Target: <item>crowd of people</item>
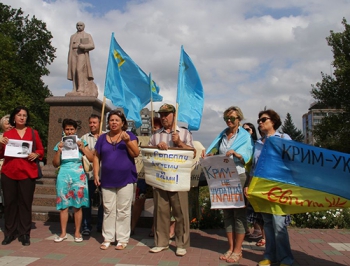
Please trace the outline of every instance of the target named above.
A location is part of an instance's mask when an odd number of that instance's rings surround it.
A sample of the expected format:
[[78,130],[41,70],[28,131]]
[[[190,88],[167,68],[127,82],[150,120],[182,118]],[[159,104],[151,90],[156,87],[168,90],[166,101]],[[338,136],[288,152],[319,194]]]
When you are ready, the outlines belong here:
[[[73,208],[75,224],[74,242],[83,242],[83,236],[89,236],[92,230],[91,217],[91,208],[93,197],[100,188],[103,196],[101,205],[98,209],[97,230],[102,233],[104,239],[99,248],[106,251],[116,241],[115,250],[123,250],[128,244],[130,236],[134,234],[136,225],[146,199],[146,194],[153,194],[154,210],[154,219],[150,236],[154,236],[155,245],[148,252],[157,253],[169,248],[169,240],[174,236],[177,256],[185,256],[190,245],[190,229],[188,191],[171,191],[149,186],[143,180],[137,179],[137,172],[134,159],[140,154],[137,136],[127,130],[127,121],[125,115],[120,110],[113,110],[107,115],[107,132],[100,133],[100,117],[92,114],[88,119],[90,132],[79,138],[77,134],[77,122],[68,118],[62,121],[63,138],[55,145],[52,164],[59,168],[56,185],[56,206],[60,213],[61,233],[53,240],[58,243],[67,239],[68,208]],[[2,193],[0,197],[0,212],[4,205],[5,235],[2,245],[10,244],[17,236],[24,246],[30,245],[30,234],[32,218],[32,204],[38,170],[37,160],[44,157],[44,149],[38,132],[30,127],[30,115],[27,107],[19,106],[14,109],[11,114],[0,119],[3,133],[0,137],[1,179]],[[268,137],[277,137],[291,140],[287,134],[282,134],[277,131],[281,124],[280,116],[272,109],[259,112],[257,121],[260,138],[258,138],[256,129],[252,123],[241,123],[244,119],[242,110],[237,106],[232,106],[223,111],[224,128],[213,141],[203,157],[221,155],[233,159],[245,196],[249,197],[247,191],[264,144]],[[228,250],[218,258],[229,263],[238,263],[243,256],[242,245],[245,237],[260,238],[256,245],[265,247],[263,259],[257,265],[264,266],[278,263],[282,266],[293,265],[293,260],[287,228],[290,217],[265,213],[256,213],[245,197],[245,207],[224,209],[224,225],[228,241]],[[159,116],[156,120],[148,145],[163,151],[173,147],[195,151],[192,135],[186,128],[175,126],[176,110],[172,104],[163,104],[158,111]],[[36,145],[28,153],[27,158],[5,156],[5,149],[10,140],[35,141]],[[62,153],[74,144],[78,149],[77,157],[67,158],[62,157]],[[133,206],[134,185],[137,184],[135,201]],[[250,232],[248,222],[254,225],[254,232]],[[88,165],[84,165],[84,158]]]

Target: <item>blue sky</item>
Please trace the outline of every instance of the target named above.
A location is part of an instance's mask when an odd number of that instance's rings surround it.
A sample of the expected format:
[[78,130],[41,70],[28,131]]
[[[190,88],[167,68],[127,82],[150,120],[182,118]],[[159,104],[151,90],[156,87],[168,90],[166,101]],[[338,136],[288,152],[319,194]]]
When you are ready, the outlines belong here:
[[[158,0],[126,1],[98,0],[94,1],[64,0],[49,1],[37,0],[3,0],[2,2],[16,8],[21,7],[26,14],[34,15],[46,23],[53,36],[52,43],[57,49],[55,62],[49,66],[50,75],[43,79],[55,96],[62,96],[72,90],[71,82],[66,79],[68,44],[70,36],[75,32],[75,25],[78,20],[85,22],[87,32],[94,36],[95,48],[90,55],[95,81],[99,89],[99,99],[103,97],[107,60],[111,32],[115,32],[116,39],[125,52],[147,73],[152,73],[152,77],[160,87],[164,102],[175,104],[176,99],[177,79],[180,49],[182,44],[198,70],[204,88],[205,102],[201,127],[199,131],[193,133],[195,139],[201,141],[206,148],[214,138],[225,126],[222,117],[223,111],[228,107],[234,105],[241,107],[247,122],[256,123],[258,112],[265,107],[275,109],[284,120],[287,113],[290,113],[297,127],[302,128],[302,115],[307,112],[313,100],[310,94],[311,86],[321,80],[321,71],[329,74],[331,70],[332,52],[326,41],[331,30],[338,32],[344,30],[341,24],[343,16],[350,21],[349,1],[337,0],[330,1],[326,0],[281,1],[277,0],[182,0],[172,1]],[[154,103],[155,110],[162,103]],[[86,7],[85,2],[96,7]]]

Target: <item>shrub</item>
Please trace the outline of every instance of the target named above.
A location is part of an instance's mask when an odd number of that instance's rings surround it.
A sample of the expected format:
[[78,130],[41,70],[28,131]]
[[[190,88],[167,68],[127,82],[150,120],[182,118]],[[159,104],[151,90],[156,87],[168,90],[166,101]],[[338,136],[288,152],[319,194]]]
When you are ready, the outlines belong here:
[[201,216],[198,222],[194,218],[191,222],[191,228],[210,229],[219,228],[223,228],[223,211],[221,210],[215,209],[211,209],[210,195],[208,186],[203,186],[205,187],[200,187],[199,192],[199,204],[201,212]]
[[344,209],[332,209],[325,211],[313,212],[309,212],[300,214],[296,214],[292,215],[292,226],[303,228],[307,228],[330,229],[337,229],[350,228],[350,208],[346,208]]

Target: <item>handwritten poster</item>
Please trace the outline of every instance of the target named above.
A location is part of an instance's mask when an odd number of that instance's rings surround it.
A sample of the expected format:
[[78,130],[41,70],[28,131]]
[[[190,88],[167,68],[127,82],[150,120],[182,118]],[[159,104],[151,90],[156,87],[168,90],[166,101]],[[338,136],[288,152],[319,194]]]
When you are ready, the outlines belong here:
[[241,185],[240,179],[238,175],[234,161],[230,158],[223,155],[212,156],[206,157],[201,161],[201,165],[207,181],[209,187],[211,204],[211,209],[241,208],[246,206],[245,205],[243,194],[243,189]]
[[[196,157],[192,160],[191,182],[190,186],[193,187],[197,187],[199,183],[200,176],[202,172],[202,168],[200,164],[200,160],[202,152],[205,151],[205,147],[198,141],[193,141],[194,147],[196,150]],[[138,157],[135,158],[135,163],[137,170],[139,180],[140,179],[145,179],[145,176],[142,153],[140,153]],[[147,145],[149,141],[150,136],[138,136],[139,142],[139,147],[143,145]]]
[[175,149],[163,150],[159,150],[155,148],[147,148],[143,147],[141,150],[143,161],[146,183],[151,186],[168,191],[190,191],[191,176],[191,172],[193,157],[193,151],[189,150]]

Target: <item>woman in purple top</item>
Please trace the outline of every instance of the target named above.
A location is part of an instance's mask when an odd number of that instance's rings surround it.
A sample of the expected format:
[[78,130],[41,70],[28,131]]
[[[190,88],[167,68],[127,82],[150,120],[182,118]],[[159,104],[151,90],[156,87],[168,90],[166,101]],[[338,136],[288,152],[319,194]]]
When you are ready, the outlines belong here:
[[[104,241],[99,248],[105,250],[109,248],[111,242],[117,241],[116,250],[122,250],[127,246],[130,235],[131,208],[133,193],[133,185],[137,180],[137,173],[134,158],[139,155],[139,150],[136,136],[130,132],[126,132],[127,126],[127,122],[123,113],[118,110],[112,110],[108,116],[108,122],[109,132],[100,136],[95,146],[95,156],[93,161],[94,181],[97,187],[101,185],[102,190],[104,213],[102,235],[103,233]],[[101,166],[101,176],[99,176],[100,170]]]

